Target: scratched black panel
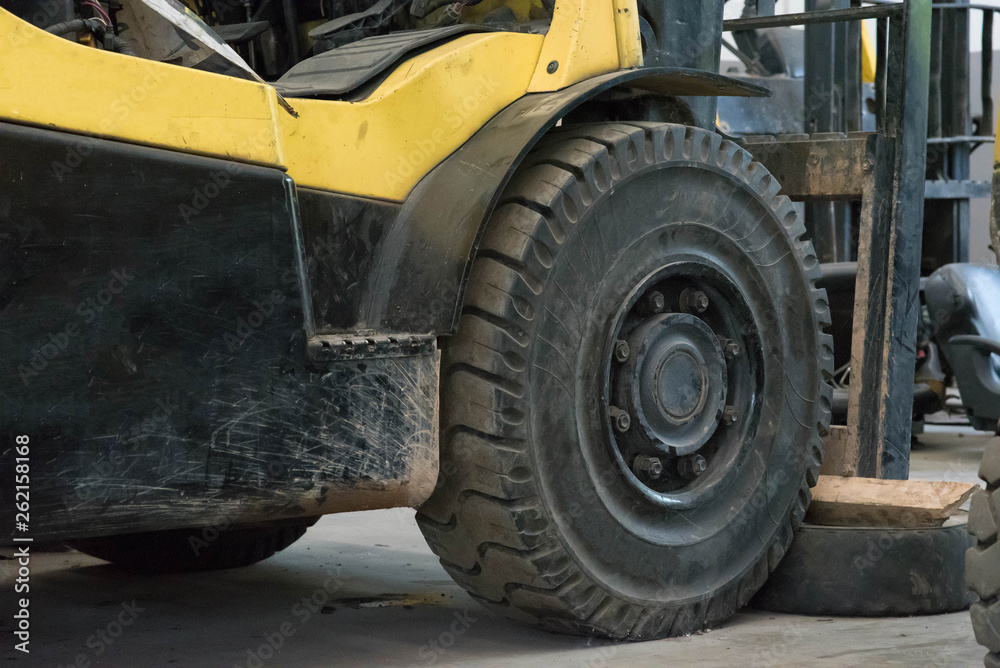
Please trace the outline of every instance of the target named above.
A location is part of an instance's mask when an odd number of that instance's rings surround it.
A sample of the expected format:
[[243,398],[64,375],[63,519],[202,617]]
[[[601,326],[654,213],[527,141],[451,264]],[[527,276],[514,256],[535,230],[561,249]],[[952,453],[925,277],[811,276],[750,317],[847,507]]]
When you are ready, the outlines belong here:
[[317,333],[355,332],[363,328],[360,304],[380,246],[399,212],[400,204],[299,188],[298,193],[306,261],[310,278],[312,301]]
[[[0,333],[0,415],[3,419],[1,452],[6,472],[14,433],[31,436],[32,535],[38,538],[122,533],[212,523],[223,512],[231,522],[281,515],[315,514],[338,493],[356,488],[385,489],[407,482],[433,442],[436,369],[434,356],[325,368],[307,367],[294,188],[279,171],[0,123]],[[0,476],[4,521],[10,521],[11,475]],[[10,540],[6,526],[0,542]]]

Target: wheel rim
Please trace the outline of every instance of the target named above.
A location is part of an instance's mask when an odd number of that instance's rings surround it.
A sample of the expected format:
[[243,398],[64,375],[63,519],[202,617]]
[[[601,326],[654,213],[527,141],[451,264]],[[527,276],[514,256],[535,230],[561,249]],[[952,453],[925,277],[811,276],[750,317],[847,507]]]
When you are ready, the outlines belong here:
[[680,261],[665,266],[639,281],[624,300],[608,327],[605,355],[603,406],[608,444],[622,474],[634,492],[657,505],[670,508],[688,508],[700,505],[716,494],[748,443],[760,417],[757,407],[763,385],[762,370],[757,332],[747,299],[729,278],[712,265],[695,261]]

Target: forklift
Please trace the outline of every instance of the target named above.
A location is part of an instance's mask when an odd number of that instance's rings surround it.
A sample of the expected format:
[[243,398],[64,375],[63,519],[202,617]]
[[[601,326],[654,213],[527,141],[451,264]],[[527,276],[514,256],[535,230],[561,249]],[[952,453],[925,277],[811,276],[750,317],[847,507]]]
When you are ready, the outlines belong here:
[[[718,625],[749,601],[782,559],[811,499],[831,415],[833,347],[820,267],[802,221],[775,176],[715,126],[717,96],[768,96],[767,88],[718,74],[725,2],[614,0],[336,3],[341,13],[311,26],[306,3],[288,3],[281,26],[249,11],[243,28],[170,0],[8,2],[0,2],[0,409],[5,473],[1,482],[4,545],[58,541],[130,569],[161,572],[231,568],[259,562],[294,542],[324,513],[414,507],[421,531],[449,574],[479,602],[506,616],[556,631],[631,640],[683,635]],[[14,493],[30,486],[30,517]]]

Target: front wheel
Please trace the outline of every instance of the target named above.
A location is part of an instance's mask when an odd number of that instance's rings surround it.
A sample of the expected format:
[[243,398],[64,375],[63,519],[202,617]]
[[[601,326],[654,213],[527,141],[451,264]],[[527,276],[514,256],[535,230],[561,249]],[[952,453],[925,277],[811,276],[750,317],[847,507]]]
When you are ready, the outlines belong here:
[[720,623],[751,598],[783,556],[805,512],[818,471],[830,412],[831,339],[820,331],[830,321],[825,292],[814,287],[820,268],[800,220],[770,174],[737,145],[701,129],[667,124],[610,124],[569,127],[546,138],[521,167],[489,222],[471,273],[458,333],[444,345],[442,376],[442,463],[437,489],[417,515],[421,530],[446,570],[479,601],[506,615],[551,629],[615,638],[642,639],[685,634]]

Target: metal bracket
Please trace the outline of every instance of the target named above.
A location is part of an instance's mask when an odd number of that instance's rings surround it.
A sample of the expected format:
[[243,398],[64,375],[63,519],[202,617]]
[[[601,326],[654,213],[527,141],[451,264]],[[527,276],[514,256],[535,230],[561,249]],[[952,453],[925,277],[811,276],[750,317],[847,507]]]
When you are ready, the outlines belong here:
[[403,335],[378,335],[366,336],[324,335],[311,337],[307,343],[307,355],[309,360],[315,362],[393,358],[432,355],[436,349],[436,337],[432,335]]

